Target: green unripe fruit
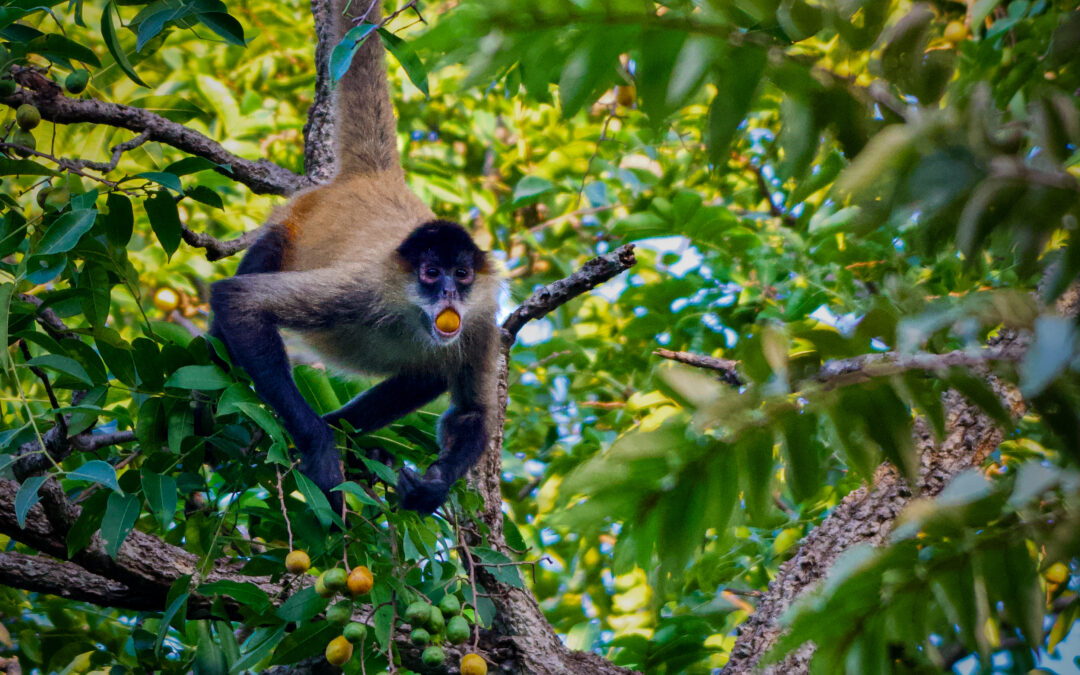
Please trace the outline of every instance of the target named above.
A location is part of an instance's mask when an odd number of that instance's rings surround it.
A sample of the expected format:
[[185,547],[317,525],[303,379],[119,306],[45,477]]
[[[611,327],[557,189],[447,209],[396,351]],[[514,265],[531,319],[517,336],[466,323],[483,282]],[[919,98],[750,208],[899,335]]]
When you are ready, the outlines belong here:
[[361,623],[353,622],[345,626],[343,632],[343,636],[351,643],[360,643],[366,638],[367,632],[367,626]]
[[445,595],[439,603],[439,610],[446,616],[454,615],[460,613],[461,605],[457,597],[450,595]]
[[453,644],[461,644],[467,641],[471,635],[471,631],[467,621],[461,616],[454,616],[449,620],[446,630],[447,640]]
[[338,568],[333,568],[323,572],[324,583],[327,589],[336,592],[340,592],[345,590],[347,586],[347,575],[344,569]]
[[329,622],[343,625],[349,623],[353,610],[353,606],[351,601],[345,600],[337,603],[326,610],[326,618]]
[[50,190],[44,200],[44,209],[59,210],[68,204],[71,195],[69,189],[65,186],[60,186]]
[[89,80],[89,72],[85,70],[75,70],[65,78],[64,86],[70,94],[78,94],[83,92],[87,87]]
[[414,628],[410,635],[410,639],[413,644],[420,646],[428,644],[430,642],[431,636],[427,630],[423,628]]
[[0,97],[6,97],[11,95],[15,92],[17,87],[15,82],[10,79],[0,79]]
[[27,157],[30,153],[23,148],[28,148],[32,150],[36,148],[36,139],[32,133],[23,129],[16,129],[11,136],[11,143],[22,148],[15,148],[16,154],[22,157]]
[[440,665],[444,662],[445,658],[443,650],[437,646],[429,646],[422,653],[421,659],[424,664],[430,666],[435,666]]
[[445,627],[445,621],[442,613],[437,607],[431,607],[429,615],[428,624],[431,629],[434,633],[442,633]]
[[423,601],[415,601],[408,606],[405,612],[405,617],[409,624],[415,626],[419,626],[427,622],[430,612],[430,605]]
[[320,597],[327,598],[332,597],[335,593],[334,591],[327,588],[325,584],[324,576],[320,575],[316,580],[314,586],[316,592]]
[[31,104],[22,104],[17,108],[16,115],[16,122],[19,127],[24,130],[29,131],[38,126],[41,120],[40,113],[36,107]]

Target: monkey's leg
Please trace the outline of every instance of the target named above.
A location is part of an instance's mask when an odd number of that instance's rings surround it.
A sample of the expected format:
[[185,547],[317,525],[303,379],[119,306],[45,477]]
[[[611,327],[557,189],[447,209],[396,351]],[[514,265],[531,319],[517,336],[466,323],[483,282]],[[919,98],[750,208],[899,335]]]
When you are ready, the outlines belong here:
[[325,493],[336,512],[341,510],[342,495],[330,490],[344,480],[333,434],[326,422],[310,408],[295,385],[283,342],[278,332],[280,326],[299,328],[321,328],[346,319],[347,301],[333,302],[358,293],[341,270],[317,270],[302,272],[252,273],[217,282],[212,286],[211,306],[215,316],[215,324],[234,360],[248,372],[260,397],[277,411],[301,455],[301,471]]
[[437,460],[427,468],[422,478],[411,469],[403,468],[399,475],[398,490],[401,495],[403,508],[429,515],[444,503],[453,484],[464,475],[479,459],[486,447],[488,437],[485,411],[477,407],[462,409],[451,407],[440,420],[439,439],[442,450]]

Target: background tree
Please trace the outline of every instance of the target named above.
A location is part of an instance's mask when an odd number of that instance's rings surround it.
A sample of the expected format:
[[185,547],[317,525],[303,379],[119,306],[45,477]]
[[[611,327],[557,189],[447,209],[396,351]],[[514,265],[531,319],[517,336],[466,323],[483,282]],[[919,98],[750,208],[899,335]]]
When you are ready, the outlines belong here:
[[[371,626],[346,671],[456,672],[460,652],[479,651],[497,673],[746,672],[759,664],[780,672],[945,672],[956,666],[1011,672],[1074,669],[1080,486],[1080,391],[1076,307],[1080,61],[1080,14],[1074,1],[984,0],[922,4],[873,0],[472,1],[387,6],[380,38],[389,49],[403,158],[414,187],[440,214],[466,223],[506,264],[506,425],[472,479],[434,519],[395,510],[391,472],[369,490],[350,485],[348,526],[336,532],[322,498],[291,471],[285,436],[238,370],[214,367],[204,337],[206,283],[225,274],[276,201],[331,172],[328,93],[354,42],[329,37],[324,3],[194,0],[56,3],[18,0],[0,5],[0,102],[5,103],[0,238],[0,360],[5,380],[0,437],[0,650],[8,671],[318,669],[342,613]],[[477,626],[440,666],[425,666],[403,615],[410,601],[450,595]],[[312,576],[284,572],[288,549],[305,548],[317,569],[365,564],[374,573],[371,594],[339,611],[315,593]],[[438,404],[349,444],[348,452],[377,444],[414,463],[430,457]],[[317,410],[333,409],[367,383],[330,376],[297,349],[296,381]],[[220,415],[211,436],[194,435],[193,389],[215,400]]]

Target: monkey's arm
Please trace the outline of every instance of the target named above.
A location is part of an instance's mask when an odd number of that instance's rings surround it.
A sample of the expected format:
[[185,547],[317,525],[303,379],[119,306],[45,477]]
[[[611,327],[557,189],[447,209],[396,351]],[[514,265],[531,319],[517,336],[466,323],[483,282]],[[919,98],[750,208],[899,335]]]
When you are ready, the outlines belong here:
[[451,406],[440,419],[439,430],[440,454],[434,463],[429,466],[422,477],[410,469],[404,467],[399,474],[398,490],[401,495],[402,507],[429,515],[444,503],[453,484],[465,475],[479,459],[486,448],[489,435],[491,405],[485,394],[494,391],[494,383],[488,380],[494,377],[494,363],[479,363],[477,367],[467,367],[451,385]]
[[447,382],[442,376],[431,374],[410,374],[393,376],[361,393],[339,410],[325,415],[323,419],[332,426],[343,420],[348,421],[353,428],[366,432],[372,431],[380,428],[433,400],[447,389]]
[[250,273],[217,282],[212,287],[211,306],[214,313],[214,333],[224,341],[234,361],[248,372],[260,397],[277,411],[301,455],[301,471],[327,495],[335,511],[340,511],[342,496],[329,490],[344,481],[333,434],[325,421],[313,411],[300,394],[292,378],[290,365],[278,330],[279,326],[311,329],[324,327],[344,319],[348,309],[339,298],[363,295],[358,288],[342,288],[344,276],[341,272],[319,270],[302,272]]

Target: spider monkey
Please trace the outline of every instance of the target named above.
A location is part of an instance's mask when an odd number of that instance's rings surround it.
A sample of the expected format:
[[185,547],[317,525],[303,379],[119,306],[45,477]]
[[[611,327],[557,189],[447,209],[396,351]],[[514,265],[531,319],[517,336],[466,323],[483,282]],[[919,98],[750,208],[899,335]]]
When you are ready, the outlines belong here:
[[[421,476],[407,467],[400,470],[397,488],[403,508],[428,514],[444,503],[451,485],[479,460],[492,430],[498,333],[495,320],[499,280],[495,264],[461,225],[438,218],[407,186],[396,148],[396,122],[390,102],[380,39],[373,33],[358,50],[349,71],[339,82],[336,105],[337,173],[331,183],[300,192],[274,214],[265,232],[246,253],[234,276],[211,285],[212,335],[223,341],[233,360],[248,372],[260,397],[275,409],[300,452],[300,470],[326,494],[336,512],[340,512],[342,496],[330,490],[345,479],[331,426],[343,420],[365,433],[381,427],[449,391],[451,406],[439,421],[439,456]],[[294,382],[279,328],[295,329],[327,362],[348,370],[388,377],[338,410],[320,418],[304,400]],[[351,17],[367,10],[367,2],[333,1],[338,38],[351,27]],[[379,23],[378,0],[365,20]]]

